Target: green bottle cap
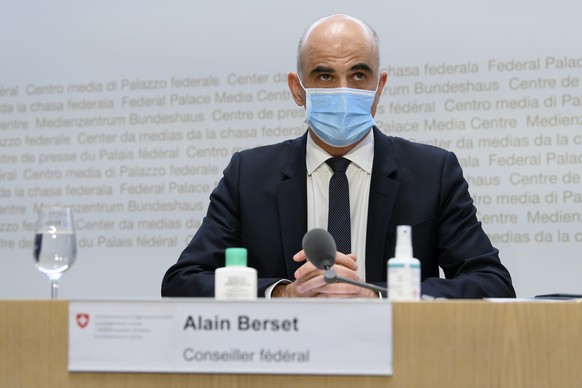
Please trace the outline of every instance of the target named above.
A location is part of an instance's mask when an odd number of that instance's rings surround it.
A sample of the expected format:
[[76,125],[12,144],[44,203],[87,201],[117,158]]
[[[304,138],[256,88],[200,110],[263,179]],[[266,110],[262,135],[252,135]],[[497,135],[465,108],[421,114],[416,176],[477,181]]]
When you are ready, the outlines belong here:
[[247,248],[227,248],[225,252],[225,256],[226,266],[247,266]]

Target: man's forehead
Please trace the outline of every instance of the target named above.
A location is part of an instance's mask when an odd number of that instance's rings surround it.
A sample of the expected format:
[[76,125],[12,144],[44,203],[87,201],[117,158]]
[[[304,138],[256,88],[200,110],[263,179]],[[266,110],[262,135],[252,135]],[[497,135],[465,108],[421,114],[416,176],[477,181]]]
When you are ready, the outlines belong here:
[[352,28],[356,26],[360,27],[364,33],[372,35],[372,32],[366,24],[359,19],[346,15],[333,15],[331,16],[320,19],[312,24],[307,30],[304,36],[304,43],[306,43],[313,32],[321,30],[325,30],[328,33],[340,33],[345,31],[351,27]]
[[356,53],[360,53],[361,59],[365,61],[368,55],[377,55],[377,44],[374,31],[364,23],[354,18],[341,16],[342,17],[326,19],[313,27],[304,37],[301,43],[300,50],[303,56],[320,55],[328,56],[344,55],[343,52]]

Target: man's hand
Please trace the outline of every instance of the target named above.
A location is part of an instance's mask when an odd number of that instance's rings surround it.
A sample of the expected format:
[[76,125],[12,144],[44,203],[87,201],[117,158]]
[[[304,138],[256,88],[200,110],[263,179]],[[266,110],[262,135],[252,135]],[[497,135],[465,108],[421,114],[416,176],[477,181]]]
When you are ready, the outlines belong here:
[[[370,290],[348,284],[342,283],[327,284],[324,279],[323,275],[324,271],[317,268],[308,260],[303,250],[293,256],[294,261],[299,262],[306,261],[294,274],[296,280],[291,283],[277,286],[273,291],[272,297],[316,297],[339,298],[378,298],[378,294]],[[336,257],[336,263],[332,268],[339,276],[355,280],[360,280],[356,272],[358,267],[356,257],[352,254],[347,255],[337,252]]]

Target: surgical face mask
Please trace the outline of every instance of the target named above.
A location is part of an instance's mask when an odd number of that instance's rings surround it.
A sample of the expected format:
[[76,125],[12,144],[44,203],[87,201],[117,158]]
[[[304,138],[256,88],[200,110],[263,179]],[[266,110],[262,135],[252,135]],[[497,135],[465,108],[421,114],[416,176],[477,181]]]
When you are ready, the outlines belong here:
[[375,123],[371,113],[371,108],[375,98],[376,90],[370,90],[347,88],[305,88],[300,82],[306,93],[306,114],[305,121],[321,140],[334,147],[343,147],[351,145],[361,140]]

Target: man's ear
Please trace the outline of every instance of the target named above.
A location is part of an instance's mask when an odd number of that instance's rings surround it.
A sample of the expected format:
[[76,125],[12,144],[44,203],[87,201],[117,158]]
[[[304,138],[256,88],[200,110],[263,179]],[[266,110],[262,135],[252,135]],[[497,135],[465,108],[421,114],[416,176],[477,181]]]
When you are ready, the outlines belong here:
[[382,94],[383,88],[384,88],[386,84],[388,79],[388,75],[386,71],[382,71],[380,74],[376,99],[377,100],[376,103],[379,102],[380,96]]
[[379,103],[381,94],[382,94],[383,89],[387,82],[388,76],[387,72],[384,71],[380,73],[380,75],[378,85],[378,89],[377,89],[374,101],[372,106],[371,113],[373,117],[375,116],[378,103]]
[[290,72],[288,75],[288,86],[293,97],[293,98],[298,106],[305,106],[305,93],[299,81],[299,77],[296,73]]

